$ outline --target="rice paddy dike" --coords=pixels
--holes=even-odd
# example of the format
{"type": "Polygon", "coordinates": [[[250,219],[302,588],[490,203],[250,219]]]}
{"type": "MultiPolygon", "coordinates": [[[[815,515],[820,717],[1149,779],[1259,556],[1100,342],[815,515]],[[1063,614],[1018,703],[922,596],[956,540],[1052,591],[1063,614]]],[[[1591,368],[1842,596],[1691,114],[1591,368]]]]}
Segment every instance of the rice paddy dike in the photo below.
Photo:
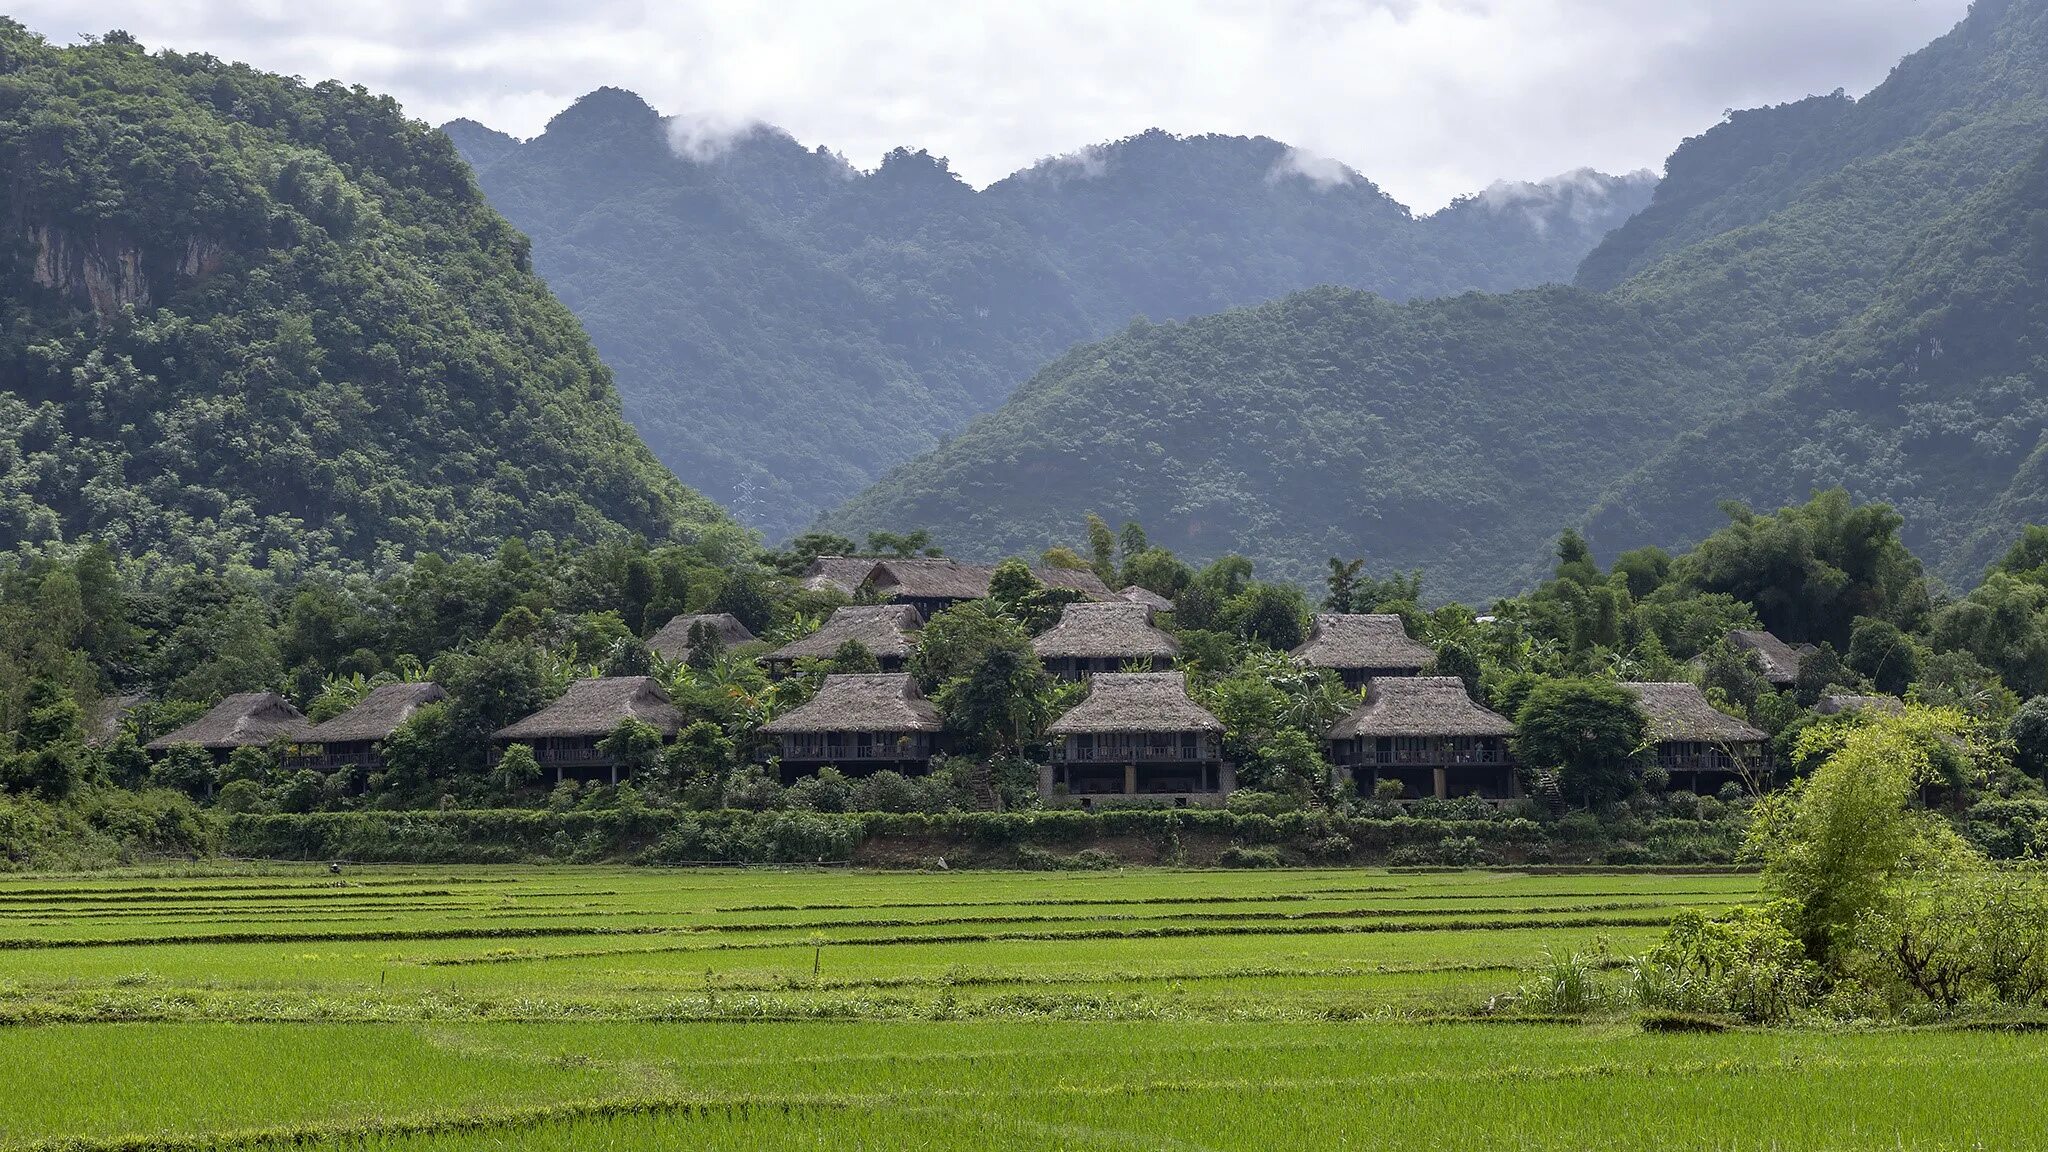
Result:
{"type": "Polygon", "coordinates": [[[1484,1012],[1546,954],[1603,947],[1615,958],[1644,950],[1679,908],[1725,908],[1755,896],[1754,876],[1716,872],[1133,871],[1061,873],[667,870],[583,867],[321,867],[270,865],[0,880],[0,1149],[341,1148],[1387,1148],[1992,1148],[2048,1145],[2048,1034],[1951,1031],[1657,1033],[1632,1023],[1502,1022],[1484,1012]]]}

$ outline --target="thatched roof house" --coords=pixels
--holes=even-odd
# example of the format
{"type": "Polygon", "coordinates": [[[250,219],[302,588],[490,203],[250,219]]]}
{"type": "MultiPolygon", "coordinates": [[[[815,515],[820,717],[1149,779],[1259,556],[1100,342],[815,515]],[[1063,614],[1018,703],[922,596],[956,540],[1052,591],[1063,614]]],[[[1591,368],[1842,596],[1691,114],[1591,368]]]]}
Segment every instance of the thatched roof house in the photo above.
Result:
{"type": "Polygon", "coordinates": [[[1765,630],[1733,630],[1727,636],[1728,642],[1739,651],[1748,651],[1756,653],[1765,680],[1777,688],[1787,688],[1795,683],[1803,661],[1803,655],[1798,649],[1765,630]]]}
{"type": "Polygon", "coordinates": [[[1304,667],[1337,670],[1348,687],[1356,688],[1372,677],[1416,675],[1436,661],[1433,649],[1408,637],[1401,616],[1390,614],[1319,614],[1314,617],[1309,638],[1289,655],[1304,667]]]}
{"type": "Polygon", "coordinates": [[[1177,804],[1220,804],[1235,787],[1234,771],[1222,758],[1223,724],[1189,698],[1183,672],[1154,673],[1102,673],[1091,678],[1089,695],[1048,727],[1053,741],[1051,760],[1040,768],[1040,795],[1052,803],[1074,800],[1088,806],[1095,797],[1123,796],[1177,804]]]}
{"type": "Polygon", "coordinates": [[[1815,711],[1824,715],[1834,715],[1852,712],[1870,712],[1889,715],[1899,715],[1905,712],[1905,702],[1897,697],[1885,695],[1842,695],[1824,695],[1816,702],[1815,711]]]}
{"type": "Polygon", "coordinates": [[[1054,721],[1047,731],[1055,736],[1092,734],[1222,732],[1223,726],[1216,717],[1189,699],[1183,672],[1109,673],[1093,677],[1087,698],[1054,721]]]}
{"type": "Polygon", "coordinates": [[[885,768],[912,772],[924,770],[938,747],[943,724],[936,708],[922,696],[909,674],[900,673],[828,674],[812,700],[760,727],[761,733],[775,738],[784,782],[792,782],[800,774],[828,764],[856,774],[885,768]]]}
{"type": "Polygon", "coordinates": [[[243,747],[267,745],[280,740],[289,741],[300,739],[310,726],[303,714],[275,691],[232,694],[191,724],[149,742],[147,748],[152,751],[164,751],[179,745],[196,745],[219,754],[243,747]]]}
{"type": "Polygon", "coordinates": [[[833,592],[852,597],[867,580],[878,561],[872,558],[821,556],[813,560],[801,577],[805,589],[811,591],[833,592]]]}
{"type": "Polygon", "coordinates": [[[940,732],[943,727],[937,708],[921,695],[909,673],[877,673],[873,674],[828,674],[812,700],[762,725],[759,731],[769,735],[844,732],[940,732]]]}
{"type": "Polygon", "coordinates": [[[1121,590],[1118,594],[1121,598],[1129,602],[1143,605],[1155,612],[1172,612],[1175,607],[1174,602],[1170,599],[1142,586],[1132,585],[1121,590]]]}
{"type": "Polygon", "coordinates": [[[1332,741],[1386,737],[1510,737],[1515,729],[1508,719],[1472,701],[1462,680],[1457,677],[1430,676],[1426,677],[1381,677],[1369,682],[1366,701],[1333,727],[1326,737],[1332,741]]]}
{"type": "Polygon", "coordinates": [[[707,613],[677,616],[669,621],[648,640],[648,649],[669,660],[687,660],[691,654],[690,635],[698,625],[711,628],[726,649],[755,641],[757,637],[731,613],[707,613]]]}
{"type": "Polygon", "coordinates": [[[1503,801],[1520,795],[1520,783],[1507,742],[1514,726],[1506,718],[1475,703],[1458,677],[1378,677],[1366,684],[1367,700],[1332,728],[1327,737],[1337,782],[1370,793],[1382,779],[1400,782],[1405,798],[1471,796],[1503,801]]]}
{"type": "Polygon", "coordinates": [[[856,641],[876,658],[886,670],[895,670],[914,652],[923,620],[917,609],[907,604],[855,605],[838,608],[817,631],[769,654],[764,658],[773,663],[785,664],[804,658],[828,659],[848,640],[856,641]]]}
{"type": "Polygon", "coordinates": [[[383,685],[372,690],[353,708],[306,731],[299,739],[300,743],[328,745],[359,744],[378,742],[387,739],[422,707],[447,699],[447,694],[439,685],[428,682],[413,682],[383,685]]]}
{"type": "Polygon", "coordinates": [[[1101,672],[1113,672],[1129,661],[1151,661],[1167,667],[1178,654],[1179,643],[1169,634],[1153,626],[1150,609],[1137,603],[1115,601],[1107,602],[1078,602],[1064,605],[1059,623],[1033,640],[1033,648],[1051,672],[1070,678],[1101,672]]]}
{"type": "Polygon", "coordinates": [[[651,725],[670,738],[682,727],[682,714],[675,708],[658,682],[646,675],[576,680],[561,697],[544,708],[492,734],[496,742],[529,742],[542,740],[595,742],[611,734],[623,720],[633,719],[651,725]]]}
{"type": "Polygon", "coordinates": [[[1620,686],[1635,695],[1648,720],[1648,736],[1653,743],[1754,744],[1769,739],[1766,733],[1713,707],[1699,686],[1688,682],[1664,682],[1660,683],[1625,683],[1620,686]]]}
{"type": "MultiPolygon", "coordinates": [[[[853,597],[866,587],[888,602],[912,605],[928,616],[952,605],[986,597],[996,565],[967,563],[943,557],[871,558],[824,556],[815,558],[802,577],[806,590],[832,591],[853,597]]],[[[1114,595],[1093,571],[1033,565],[1031,574],[1047,587],[1072,589],[1092,599],[1110,600],[1114,595]]]]}
{"type": "MultiPolygon", "coordinates": [[[[913,604],[928,616],[956,604],[986,597],[997,565],[971,564],[943,558],[886,559],[875,563],[865,585],[886,601],[913,604]]],[[[1030,567],[1031,574],[1046,587],[1070,589],[1091,599],[1108,600],[1114,596],[1094,571],[1045,566],[1030,567]]]]}
{"type": "Polygon", "coordinates": [[[1688,682],[1668,683],[1625,683],[1621,686],[1634,694],[1648,718],[1648,739],[1655,744],[1657,765],[1668,773],[1671,789],[1711,792],[1731,782],[1740,782],[1767,763],[1766,733],[1713,707],[1699,686],[1688,682]]]}

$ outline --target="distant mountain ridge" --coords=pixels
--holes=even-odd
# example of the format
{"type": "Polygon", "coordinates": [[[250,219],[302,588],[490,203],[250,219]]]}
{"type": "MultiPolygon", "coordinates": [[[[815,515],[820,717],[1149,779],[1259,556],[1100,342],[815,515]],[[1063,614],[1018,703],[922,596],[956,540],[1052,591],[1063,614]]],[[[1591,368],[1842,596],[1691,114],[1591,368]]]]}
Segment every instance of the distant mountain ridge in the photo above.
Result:
{"type": "Polygon", "coordinates": [[[868,173],[769,127],[705,138],[619,89],[601,89],[579,100],[528,142],[461,120],[445,127],[496,207],[533,239],[535,267],[583,322],[617,376],[628,415],[661,459],[687,481],[774,536],[794,531],[918,451],[934,447],[1001,401],[1034,370],[1077,344],[1113,333],[1137,316],[1173,320],[1266,300],[1313,284],[1344,284],[1398,299],[1566,280],[1600,236],[1647,201],[1653,179],[1574,173],[1550,184],[1500,185],[1419,220],[1361,176],[1263,137],[1178,137],[1155,131],[1042,162],[976,192],[931,155],[899,148],[868,173]]]}
{"type": "Polygon", "coordinates": [[[927,527],[948,547],[1026,550],[1069,538],[1084,511],[1141,519],[1155,541],[1203,557],[1240,549],[1283,575],[1312,581],[1324,557],[1366,555],[1377,570],[1426,568],[1432,593],[1479,600],[1521,589],[1545,566],[1546,541],[1576,522],[1603,551],[1694,542],[1719,523],[1723,497],[1774,507],[1834,484],[1901,503],[1915,541],[1951,579],[1969,575],[2026,516],[2048,513],[2039,391],[2046,376],[2032,344],[2044,280],[2030,264],[2034,161],[2048,134],[2048,0],[1978,0],[1968,17],[1857,101],[1838,94],[1736,115],[1677,149],[1649,205],[1598,243],[1569,288],[1369,310],[1314,292],[1180,326],[1138,328],[1064,356],[946,447],[911,461],[820,521],[837,532],[927,527]],[[1199,397],[1199,423],[1165,418],[1164,396],[1199,397]],[[1282,449],[1248,447],[1263,429],[1287,428],[1282,449]]]}

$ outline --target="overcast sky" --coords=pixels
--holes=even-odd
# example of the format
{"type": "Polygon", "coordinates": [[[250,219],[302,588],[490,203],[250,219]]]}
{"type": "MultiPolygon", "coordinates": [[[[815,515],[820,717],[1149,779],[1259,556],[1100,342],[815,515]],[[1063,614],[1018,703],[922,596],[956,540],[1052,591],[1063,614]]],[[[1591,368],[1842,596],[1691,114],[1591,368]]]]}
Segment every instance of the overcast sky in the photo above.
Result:
{"type": "Polygon", "coordinates": [[[1158,126],[1179,133],[1265,134],[1348,164],[1423,211],[1501,178],[1532,179],[1587,166],[1615,172],[1658,166],[1679,140],[1713,125],[1723,111],[1844,88],[1860,95],[1898,60],[1962,18],[1968,0],[1016,0],[345,0],[13,0],[9,14],[57,41],[123,27],[151,46],[206,52],[314,80],[334,78],[397,95],[411,114],[436,123],[461,115],[528,137],[577,96],[603,84],[634,89],[663,111],[728,124],[765,120],[870,168],[889,147],[910,144],[948,157],[964,177],[980,185],[1039,159],[1158,126]]]}

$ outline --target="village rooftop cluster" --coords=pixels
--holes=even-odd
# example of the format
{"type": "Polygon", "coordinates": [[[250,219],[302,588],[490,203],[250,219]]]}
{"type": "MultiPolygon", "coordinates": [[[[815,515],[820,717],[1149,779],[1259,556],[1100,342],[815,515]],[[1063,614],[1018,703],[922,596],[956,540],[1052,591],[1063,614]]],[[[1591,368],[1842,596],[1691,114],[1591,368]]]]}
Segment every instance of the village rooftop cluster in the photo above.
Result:
{"type": "MultiPolygon", "coordinates": [[[[1142,587],[1112,591],[1091,571],[1048,567],[1031,570],[1042,584],[1080,594],[1032,644],[1050,675],[1089,684],[1085,698],[1051,722],[1046,755],[1038,767],[1041,800],[1090,807],[1100,801],[1219,806],[1237,788],[1233,765],[1224,758],[1224,724],[1190,697],[1174,635],[1158,625],[1173,603],[1142,587]]],[[[881,671],[826,674],[812,699],[763,725],[764,757],[786,784],[830,766],[852,777],[884,770],[921,775],[949,748],[945,725],[906,669],[928,616],[988,595],[993,567],[933,558],[881,560],[821,556],[803,576],[807,588],[877,601],[839,607],[814,633],[756,656],[773,675],[792,675],[805,660],[827,660],[850,642],[867,650],[881,671]]],[[[1398,614],[1316,614],[1308,639],[1288,655],[1295,664],[1339,679],[1361,702],[1323,735],[1334,788],[1341,794],[1385,795],[1381,782],[1394,781],[1403,800],[1473,797],[1496,803],[1522,798],[1528,785],[1511,751],[1514,722],[1474,701],[1459,677],[1430,675],[1437,653],[1408,635],[1398,614]]],[[[233,694],[193,723],[150,742],[152,753],[193,745],[225,758],[237,747],[287,745],[297,765],[325,770],[381,768],[381,746],[420,708],[446,697],[432,682],[376,687],[357,707],[316,726],[276,692],[233,694]]],[[[578,679],[557,700],[493,734],[493,756],[523,744],[554,780],[619,785],[631,772],[599,746],[625,721],[639,721],[673,741],[685,719],[650,675],[578,679]]],[[[1674,790],[1713,794],[1732,784],[1754,788],[1766,765],[1768,734],[1712,706],[1698,684],[1682,682],[1624,683],[1642,708],[1657,762],[1674,790]]],[[[727,650],[760,643],[739,620],[722,613],[677,616],[648,640],[653,653],[677,661],[710,637],[727,650]]],[[[1729,643],[1754,653],[1768,682],[1790,686],[1806,653],[1765,631],[1739,630],[1729,643]]],[[[1900,707],[1894,698],[1834,696],[1820,701],[1821,712],[1900,707]]]]}

